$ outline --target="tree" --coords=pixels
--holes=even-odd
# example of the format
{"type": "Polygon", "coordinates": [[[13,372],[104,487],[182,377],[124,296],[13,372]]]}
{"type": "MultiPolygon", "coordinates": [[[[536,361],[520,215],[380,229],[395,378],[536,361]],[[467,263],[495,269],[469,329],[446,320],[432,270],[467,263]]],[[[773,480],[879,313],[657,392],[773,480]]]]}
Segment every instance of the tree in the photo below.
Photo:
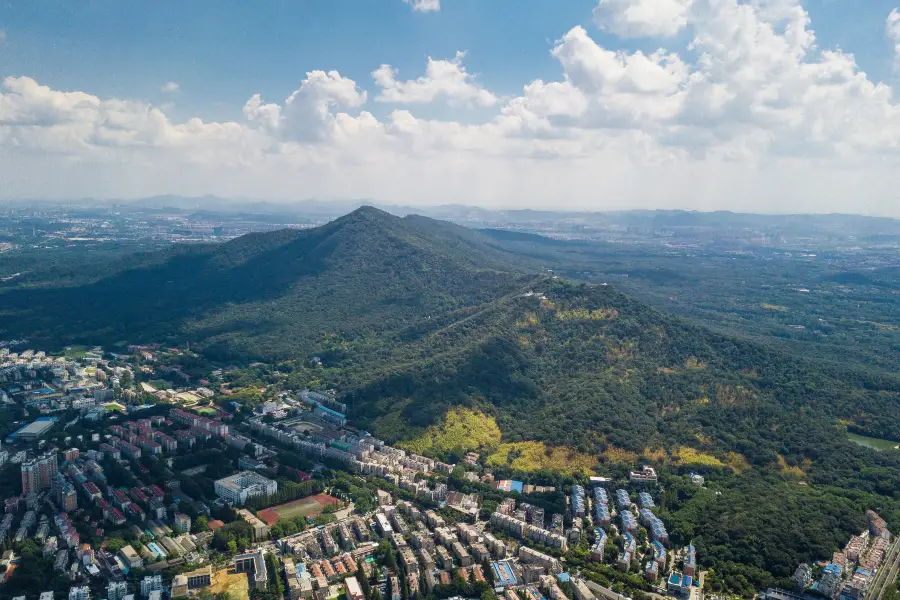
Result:
{"type": "Polygon", "coordinates": [[[365,574],[363,567],[363,563],[362,559],[357,561],[357,572],[358,578],[363,596],[368,600],[371,596],[371,587],[368,578],[365,574]]]}
{"type": "Polygon", "coordinates": [[[233,539],[226,542],[226,549],[228,553],[233,555],[237,554],[238,548],[238,543],[233,539]]]}

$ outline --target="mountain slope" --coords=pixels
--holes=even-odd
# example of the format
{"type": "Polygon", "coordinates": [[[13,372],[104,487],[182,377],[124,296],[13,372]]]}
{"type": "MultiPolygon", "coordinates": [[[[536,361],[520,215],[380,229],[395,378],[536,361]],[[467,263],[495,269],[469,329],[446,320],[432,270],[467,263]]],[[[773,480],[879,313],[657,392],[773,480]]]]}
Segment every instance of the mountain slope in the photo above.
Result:
{"type": "Polygon", "coordinates": [[[108,278],[76,288],[13,290],[0,296],[0,337],[23,337],[53,346],[82,342],[113,344],[120,342],[189,341],[222,357],[295,358],[312,349],[321,333],[338,331],[345,338],[354,339],[406,327],[421,319],[489,301],[513,289],[522,276],[502,254],[486,247],[475,237],[458,235],[458,227],[422,218],[401,219],[371,208],[361,208],[324,226],[307,230],[289,230],[247,235],[221,245],[178,246],[164,252],[131,258],[108,278]]]}

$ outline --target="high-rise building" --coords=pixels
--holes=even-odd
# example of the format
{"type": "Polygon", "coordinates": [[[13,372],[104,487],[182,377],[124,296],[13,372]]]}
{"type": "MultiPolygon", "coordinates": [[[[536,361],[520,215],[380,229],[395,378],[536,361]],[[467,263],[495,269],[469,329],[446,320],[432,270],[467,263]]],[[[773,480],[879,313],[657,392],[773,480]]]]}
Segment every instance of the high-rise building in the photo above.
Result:
{"type": "Polygon", "coordinates": [[[58,471],[56,451],[48,451],[30,460],[23,461],[21,465],[22,486],[23,494],[33,493],[51,487],[58,471]]]}

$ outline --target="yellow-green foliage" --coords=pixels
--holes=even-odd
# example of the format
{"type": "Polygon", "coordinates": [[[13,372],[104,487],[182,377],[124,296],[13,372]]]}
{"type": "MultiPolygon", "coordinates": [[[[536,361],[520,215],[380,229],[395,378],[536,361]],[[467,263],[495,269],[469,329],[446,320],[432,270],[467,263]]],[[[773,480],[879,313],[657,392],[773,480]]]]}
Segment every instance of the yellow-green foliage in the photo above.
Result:
{"type": "Polygon", "coordinates": [[[742,454],[734,452],[729,452],[726,456],[727,466],[739,474],[750,468],[750,465],[746,458],[742,454]]]}
{"type": "Polygon", "coordinates": [[[777,305],[768,303],[763,303],[759,306],[765,310],[775,311],[780,312],[786,312],[788,311],[787,307],[781,305],[777,305]]]}
{"type": "Polygon", "coordinates": [[[419,454],[442,454],[450,451],[463,452],[496,447],[501,441],[501,432],[494,418],[481,412],[465,408],[453,408],[446,413],[442,422],[428,427],[424,433],[418,437],[400,444],[403,448],[419,454]]]}
{"type": "Polygon", "coordinates": [[[496,451],[487,457],[486,462],[488,466],[495,467],[508,466],[517,471],[530,472],[541,470],[550,470],[570,475],[577,474],[590,474],[597,461],[593,456],[580,453],[570,448],[562,446],[550,447],[541,442],[534,441],[505,443],[499,446],[496,451]]]}
{"type": "Polygon", "coordinates": [[[690,447],[682,446],[677,449],[675,456],[680,464],[689,465],[700,465],[720,467],[727,466],[723,462],[714,456],[690,447]]]}
{"type": "Polygon", "coordinates": [[[583,308],[577,308],[565,311],[561,310],[556,313],[557,318],[564,321],[567,320],[607,320],[612,319],[618,316],[618,310],[611,308],[606,308],[591,310],[583,308]]]}
{"type": "Polygon", "coordinates": [[[784,475],[801,479],[805,477],[806,475],[805,471],[799,465],[792,466],[787,463],[783,455],[778,454],[777,459],[777,467],[784,475]]]}
{"type": "Polygon", "coordinates": [[[639,456],[636,453],[628,450],[612,446],[608,446],[606,450],[603,453],[604,458],[609,461],[614,463],[629,464],[634,464],[639,456]]]}

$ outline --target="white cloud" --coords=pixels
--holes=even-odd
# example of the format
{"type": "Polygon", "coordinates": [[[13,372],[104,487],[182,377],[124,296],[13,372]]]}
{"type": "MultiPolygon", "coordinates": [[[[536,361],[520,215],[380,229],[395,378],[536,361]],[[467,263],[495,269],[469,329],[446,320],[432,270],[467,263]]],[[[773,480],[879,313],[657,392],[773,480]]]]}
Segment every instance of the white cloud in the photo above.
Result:
{"type": "Polygon", "coordinates": [[[180,91],[180,85],[176,82],[170,81],[161,86],[161,91],[167,93],[174,93],[180,91]]]}
{"type": "Polygon", "coordinates": [[[600,0],[593,13],[595,23],[599,28],[623,37],[669,37],[675,35],[687,25],[693,0],[600,0]]]}
{"type": "Polygon", "coordinates": [[[488,107],[496,104],[500,101],[496,96],[476,83],[473,76],[467,72],[462,63],[466,52],[458,52],[453,60],[435,60],[429,56],[425,75],[414,80],[400,81],[396,79],[397,71],[385,63],[370,74],[381,89],[375,100],[381,102],[415,104],[430,103],[440,99],[445,100],[452,105],[474,105],[488,107]]]}
{"type": "Polygon", "coordinates": [[[2,43],[6,41],[7,37],[6,31],[2,29],[0,29],[0,43],[2,43]]]}
{"type": "MultiPolygon", "coordinates": [[[[171,121],[164,108],[136,101],[97,97],[87,92],[55,90],[26,77],[4,79],[0,99],[0,196],[136,196],[167,192],[275,197],[363,197],[405,203],[467,202],[494,205],[590,209],[640,207],[790,211],[860,211],[900,215],[895,174],[900,167],[900,108],[890,85],[870,79],[846,51],[818,47],[809,17],[798,0],[694,0],[680,29],[690,46],[641,52],[604,47],[577,25],[560,37],[551,50],[561,75],[525,82],[519,95],[504,100],[479,86],[457,58],[450,61],[430,60],[423,77],[402,82],[388,65],[375,70],[376,100],[405,105],[380,118],[365,110],[369,94],[354,81],[334,71],[310,71],[291,95],[279,102],[267,102],[257,93],[245,103],[238,122],[171,121]],[[422,118],[413,111],[419,105],[436,101],[494,109],[479,123],[444,110],[442,118],[422,118]]],[[[898,18],[888,19],[889,36],[898,18]]]]}
{"type": "Polygon", "coordinates": [[[440,11],[440,0],[402,0],[407,4],[411,5],[415,12],[436,12],[440,11]]]}
{"type": "Polygon", "coordinates": [[[896,7],[890,13],[886,21],[886,33],[889,39],[895,43],[894,51],[895,57],[895,63],[898,69],[900,69],[900,11],[896,7]]]}

